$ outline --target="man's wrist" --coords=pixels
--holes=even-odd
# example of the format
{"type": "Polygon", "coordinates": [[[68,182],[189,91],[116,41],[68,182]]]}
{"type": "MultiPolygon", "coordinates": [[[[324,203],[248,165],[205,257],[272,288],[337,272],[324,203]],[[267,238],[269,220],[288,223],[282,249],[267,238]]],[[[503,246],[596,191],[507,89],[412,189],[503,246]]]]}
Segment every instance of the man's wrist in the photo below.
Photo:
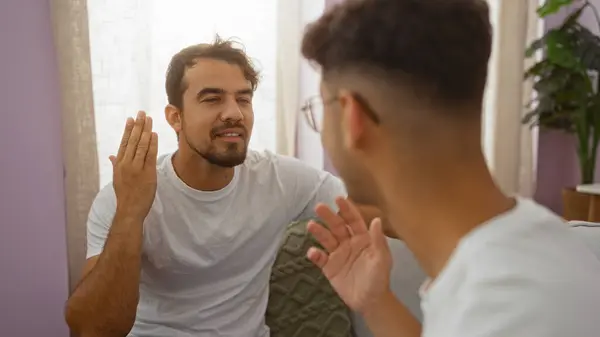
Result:
{"type": "Polygon", "coordinates": [[[125,223],[137,223],[142,224],[146,216],[147,215],[141,215],[134,211],[133,212],[131,207],[117,205],[114,221],[124,222],[125,223]]]}
{"type": "Polygon", "coordinates": [[[383,310],[387,307],[390,302],[395,300],[395,296],[388,286],[384,292],[374,298],[361,310],[361,314],[366,318],[373,316],[377,316],[378,311],[383,310]]]}

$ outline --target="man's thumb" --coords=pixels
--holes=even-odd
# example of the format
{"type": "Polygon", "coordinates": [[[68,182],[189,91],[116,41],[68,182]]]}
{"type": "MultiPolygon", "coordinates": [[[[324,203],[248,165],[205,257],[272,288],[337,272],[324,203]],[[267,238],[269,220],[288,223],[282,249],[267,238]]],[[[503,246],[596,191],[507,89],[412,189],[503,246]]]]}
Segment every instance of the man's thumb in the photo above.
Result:
{"type": "Polygon", "coordinates": [[[114,155],[110,155],[112,156],[109,156],[109,160],[110,160],[113,166],[114,166],[116,162],[116,157],[114,155]]]}

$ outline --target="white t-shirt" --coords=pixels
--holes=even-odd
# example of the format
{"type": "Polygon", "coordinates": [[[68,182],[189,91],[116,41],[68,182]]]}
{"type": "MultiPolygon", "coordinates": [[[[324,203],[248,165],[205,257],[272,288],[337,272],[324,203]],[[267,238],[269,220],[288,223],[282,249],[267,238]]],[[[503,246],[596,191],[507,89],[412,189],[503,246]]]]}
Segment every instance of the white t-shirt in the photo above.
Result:
{"type": "MultiPolygon", "coordinates": [[[[188,337],[263,337],[269,335],[264,319],[268,296],[268,284],[271,268],[286,227],[291,222],[315,217],[314,208],[319,201],[335,207],[335,198],[346,194],[343,183],[331,174],[317,170],[293,158],[249,151],[245,164],[236,167],[234,176],[230,184],[219,191],[207,192],[192,189],[179,179],[172,166],[172,155],[162,156],[158,162],[158,184],[155,201],[144,224],[140,296],[135,324],[129,336],[144,337],[163,337],[167,336],[188,337]]],[[[96,197],[89,216],[87,258],[100,254],[115,212],[116,200],[113,187],[110,183],[96,197]]]]}
{"type": "Polygon", "coordinates": [[[568,230],[568,225],[544,208],[528,200],[520,199],[514,209],[491,220],[473,231],[462,240],[444,269],[433,282],[423,288],[421,305],[424,316],[423,337],[600,337],[600,262],[578,237],[568,230]]]}

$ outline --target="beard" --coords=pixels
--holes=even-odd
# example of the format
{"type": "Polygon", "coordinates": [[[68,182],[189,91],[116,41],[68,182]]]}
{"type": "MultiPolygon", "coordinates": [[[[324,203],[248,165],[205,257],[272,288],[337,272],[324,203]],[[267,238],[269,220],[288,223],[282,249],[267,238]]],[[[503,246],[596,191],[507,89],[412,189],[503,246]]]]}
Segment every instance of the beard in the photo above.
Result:
{"type": "Polygon", "coordinates": [[[245,145],[241,146],[234,144],[228,144],[227,148],[225,152],[219,153],[212,145],[208,152],[201,153],[194,148],[197,153],[210,163],[216,166],[231,168],[240,165],[245,161],[247,154],[247,148],[245,145]]]}
{"type": "Polygon", "coordinates": [[[212,144],[206,150],[202,151],[197,147],[190,143],[189,138],[184,136],[187,143],[190,148],[191,149],[208,162],[213,165],[221,167],[230,168],[240,165],[245,161],[247,154],[247,144],[227,144],[225,150],[220,150],[212,144]]]}
{"type": "MultiPolygon", "coordinates": [[[[243,164],[247,156],[248,144],[247,142],[239,143],[231,143],[227,144],[222,148],[220,148],[213,143],[217,137],[218,132],[224,129],[237,127],[246,130],[245,126],[237,123],[228,123],[218,128],[211,130],[211,142],[206,149],[201,149],[190,142],[190,139],[185,131],[185,120],[183,121],[183,128],[180,132],[189,148],[212,165],[227,168],[231,168],[243,164]]],[[[249,133],[247,131],[245,135],[249,137],[249,133]]],[[[178,133],[178,140],[180,136],[178,133]]]]}

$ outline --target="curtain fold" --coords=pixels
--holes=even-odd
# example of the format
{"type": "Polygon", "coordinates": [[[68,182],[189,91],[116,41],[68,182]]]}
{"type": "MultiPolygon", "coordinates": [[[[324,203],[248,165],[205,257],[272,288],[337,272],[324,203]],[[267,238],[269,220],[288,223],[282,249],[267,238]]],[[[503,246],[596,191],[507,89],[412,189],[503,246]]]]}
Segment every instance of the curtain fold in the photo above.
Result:
{"type": "Polygon", "coordinates": [[[87,0],[51,0],[54,40],[56,47],[60,78],[62,106],[64,165],[64,175],[66,196],[66,219],[70,290],[72,291],[81,277],[82,268],[85,261],[86,221],[91,204],[99,188],[98,164],[93,101],[88,28],[87,0]]]}
{"type": "Polygon", "coordinates": [[[296,153],[296,135],[298,116],[302,102],[300,100],[300,70],[301,58],[300,51],[303,29],[302,16],[302,1],[277,1],[277,37],[276,82],[276,149],[277,153],[294,157],[296,153]]]}
{"type": "Polygon", "coordinates": [[[300,100],[294,112],[296,120],[295,136],[296,142],[294,155],[301,160],[314,167],[320,169],[324,169],[324,155],[319,134],[313,131],[307,124],[303,115],[299,113],[301,105],[309,98],[314,96],[318,96],[320,92],[320,82],[321,74],[300,55],[300,45],[304,30],[307,25],[320,17],[328,4],[328,0],[302,0],[297,1],[301,4],[300,11],[296,15],[300,17],[299,28],[300,35],[296,38],[298,41],[298,48],[294,51],[298,58],[299,76],[295,86],[297,86],[300,100]]]}
{"type": "Polygon", "coordinates": [[[525,105],[532,97],[532,82],[523,82],[523,74],[526,68],[531,65],[531,60],[525,60],[524,54],[527,44],[538,36],[540,30],[536,13],[537,1],[509,0],[489,0],[494,31],[493,51],[489,67],[489,76],[486,92],[483,123],[483,143],[488,163],[500,187],[507,193],[529,197],[533,196],[535,184],[535,157],[533,132],[529,127],[521,123],[525,110],[525,105]]]}

